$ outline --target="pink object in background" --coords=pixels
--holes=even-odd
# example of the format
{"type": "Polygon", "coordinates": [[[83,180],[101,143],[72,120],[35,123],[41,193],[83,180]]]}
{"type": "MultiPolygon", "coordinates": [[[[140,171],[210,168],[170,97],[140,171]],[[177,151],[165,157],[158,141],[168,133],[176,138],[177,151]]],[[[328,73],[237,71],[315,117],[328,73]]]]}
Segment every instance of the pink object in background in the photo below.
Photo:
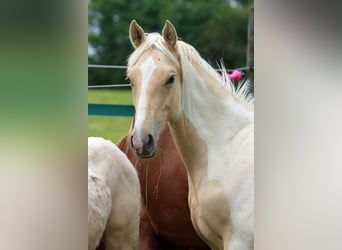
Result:
{"type": "Polygon", "coordinates": [[[238,81],[242,79],[242,73],[240,71],[236,70],[233,71],[233,72],[229,74],[225,73],[224,72],[223,77],[228,78],[231,80],[233,80],[238,81]]]}
{"type": "Polygon", "coordinates": [[[230,74],[227,76],[232,80],[234,80],[238,81],[242,79],[242,75],[240,71],[236,70],[235,70],[230,74]]]}

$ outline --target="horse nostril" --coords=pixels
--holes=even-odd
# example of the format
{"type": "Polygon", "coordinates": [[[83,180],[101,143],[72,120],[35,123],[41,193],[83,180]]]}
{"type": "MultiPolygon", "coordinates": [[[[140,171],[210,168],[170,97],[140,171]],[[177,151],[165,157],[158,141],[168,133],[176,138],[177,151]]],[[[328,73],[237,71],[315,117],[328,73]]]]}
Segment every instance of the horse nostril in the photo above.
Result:
{"type": "Polygon", "coordinates": [[[148,138],[147,144],[149,148],[153,148],[154,144],[154,140],[152,135],[150,134],[149,133],[148,138]]]}
{"type": "Polygon", "coordinates": [[[134,148],[133,140],[133,136],[132,134],[130,139],[131,147],[134,148]]]}

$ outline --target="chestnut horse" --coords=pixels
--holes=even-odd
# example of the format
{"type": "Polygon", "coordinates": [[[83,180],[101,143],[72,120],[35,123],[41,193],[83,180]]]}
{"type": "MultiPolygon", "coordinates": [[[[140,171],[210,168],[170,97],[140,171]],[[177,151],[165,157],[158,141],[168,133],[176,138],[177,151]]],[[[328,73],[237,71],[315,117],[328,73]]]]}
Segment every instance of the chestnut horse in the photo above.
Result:
{"type": "MultiPolygon", "coordinates": [[[[165,250],[208,250],[210,249],[199,237],[195,231],[191,222],[188,201],[188,185],[186,173],[183,163],[177,151],[168,127],[167,125],[160,135],[159,146],[154,158],[146,159],[141,159],[134,154],[130,147],[130,138],[129,134],[123,137],[116,145],[124,152],[135,167],[138,173],[142,198],[142,216],[140,221],[139,240],[139,250],[156,250],[160,249],[165,250]]],[[[96,250],[105,250],[104,244],[102,244],[96,250]]]]}
{"type": "Polygon", "coordinates": [[[139,178],[143,203],[142,210],[143,214],[140,223],[139,250],[173,249],[210,249],[199,237],[192,226],[187,199],[188,195],[188,186],[186,172],[182,161],[177,151],[168,127],[167,127],[161,132],[158,151],[156,153],[154,158],[146,159],[142,159],[136,156],[130,147],[130,138],[129,134],[120,140],[117,145],[125,153],[137,170],[139,178]]]}
{"type": "Polygon", "coordinates": [[[223,250],[250,250],[254,248],[254,106],[246,96],[248,85],[244,85],[240,90],[235,90],[232,84],[227,84],[217,73],[199,54],[192,46],[182,41],[178,41],[176,29],[170,22],[166,21],[161,35],[157,33],[145,34],[144,30],[133,19],[129,29],[130,40],[135,49],[128,61],[127,78],[131,81],[133,103],[135,107],[135,122],[132,128],[131,137],[131,146],[136,155],[142,158],[155,156],[161,132],[168,122],[177,148],[183,160],[188,177],[189,193],[189,204],[192,223],[196,231],[205,242],[213,249],[223,250]]]}

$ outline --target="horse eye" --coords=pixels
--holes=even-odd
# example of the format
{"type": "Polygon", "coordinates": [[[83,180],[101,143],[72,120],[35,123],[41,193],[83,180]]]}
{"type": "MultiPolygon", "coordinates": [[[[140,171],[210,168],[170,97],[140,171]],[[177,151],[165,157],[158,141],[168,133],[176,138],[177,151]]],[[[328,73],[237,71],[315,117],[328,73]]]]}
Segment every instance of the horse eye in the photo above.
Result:
{"type": "Polygon", "coordinates": [[[169,85],[173,83],[175,79],[175,78],[176,77],[172,76],[166,81],[165,85],[169,85]]]}

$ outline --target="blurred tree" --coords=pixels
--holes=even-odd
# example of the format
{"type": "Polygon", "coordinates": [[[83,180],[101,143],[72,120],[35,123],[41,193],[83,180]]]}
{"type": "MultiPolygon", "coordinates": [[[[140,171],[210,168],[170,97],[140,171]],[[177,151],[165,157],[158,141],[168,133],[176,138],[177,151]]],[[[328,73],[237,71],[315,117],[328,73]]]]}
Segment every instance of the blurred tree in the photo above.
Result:
{"type": "MultiPolygon", "coordinates": [[[[253,4],[253,0],[176,0],[172,1],[158,0],[90,0],[88,5],[89,41],[90,52],[88,56],[89,64],[105,64],[126,65],[126,59],[133,50],[128,37],[128,28],[131,20],[136,19],[146,32],[160,32],[167,18],[175,25],[179,38],[193,45],[200,53],[206,59],[214,66],[222,59],[227,67],[231,68],[245,66],[246,62],[247,28],[249,11],[253,4]]],[[[125,70],[89,68],[89,84],[101,84],[124,83],[125,70]]]]}

